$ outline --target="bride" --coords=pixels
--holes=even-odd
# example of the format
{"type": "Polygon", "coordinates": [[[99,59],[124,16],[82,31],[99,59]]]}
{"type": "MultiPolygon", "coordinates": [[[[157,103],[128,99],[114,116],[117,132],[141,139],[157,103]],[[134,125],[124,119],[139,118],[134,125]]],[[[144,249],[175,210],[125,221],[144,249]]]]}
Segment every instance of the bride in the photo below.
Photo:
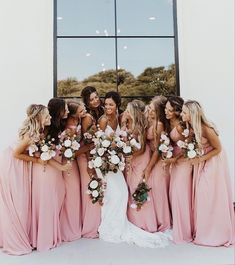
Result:
{"type": "MultiPolygon", "coordinates": [[[[109,171],[106,177],[107,186],[105,191],[104,204],[101,210],[101,223],[98,230],[100,238],[106,241],[117,243],[120,242],[125,242],[135,244],[142,247],[164,247],[168,244],[170,236],[161,232],[151,233],[145,231],[139,228],[128,221],[127,216],[128,190],[122,171],[116,173],[109,171]]],[[[117,113],[121,104],[121,99],[119,94],[114,91],[109,91],[105,97],[105,114],[99,119],[99,128],[109,135],[114,132],[118,133],[120,129],[117,113]]]]}

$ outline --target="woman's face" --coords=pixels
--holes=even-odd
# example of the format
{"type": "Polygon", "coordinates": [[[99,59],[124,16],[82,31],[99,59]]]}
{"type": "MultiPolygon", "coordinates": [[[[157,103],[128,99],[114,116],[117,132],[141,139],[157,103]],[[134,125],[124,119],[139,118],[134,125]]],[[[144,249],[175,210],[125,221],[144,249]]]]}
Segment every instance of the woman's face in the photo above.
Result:
{"type": "Polygon", "coordinates": [[[68,111],[68,106],[69,105],[65,104],[65,110],[62,116],[62,119],[66,119],[68,117],[69,109],[68,111]]]}
{"type": "Polygon", "coordinates": [[[116,113],[117,109],[117,108],[116,104],[112,98],[109,98],[105,99],[105,112],[107,115],[111,115],[116,113]]]}
{"type": "Polygon", "coordinates": [[[51,117],[47,108],[46,108],[43,113],[41,119],[41,123],[43,127],[45,126],[49,126],[51,123],[51,117]]]}
{"type": "Polygon", "coordinates": [[[184,105],[183,104],[181,115],[183,121],[186,122],[190,122],[191,118],[190,120],[190,116],[189,109],[184,105]]]}
{"type": "Polygon", "coordinates": [[[100,99],[97,93],[96,92],[92,92],[94,93],[91,93],[89,100],[89,107],[93,109],[97,108],[99,107],[101,102],[100,103],[100,99]]]}
{"type": "Polygon", "coordinates": [[[170,120],[171,119],[176,117],[174,109],[171,105],[169,101],[166,103],[165,110],[166,119],[170,120]]]}
{"type": "Polygon", "coordinates": [[[76,113],[76,117],[80,119],[84,117],[85,117],[86,113],[86,110],[84,105],[80,105],[77,109],[76,113]]]}

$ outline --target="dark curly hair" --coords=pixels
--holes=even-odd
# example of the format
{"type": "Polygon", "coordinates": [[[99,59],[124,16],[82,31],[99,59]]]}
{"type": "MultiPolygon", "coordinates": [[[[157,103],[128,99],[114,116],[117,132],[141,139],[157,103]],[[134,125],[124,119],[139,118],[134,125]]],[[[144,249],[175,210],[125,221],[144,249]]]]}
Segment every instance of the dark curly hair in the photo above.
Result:
{"type": "Polygon", "coordinates": [[[95,110],[91,108],[90,107],[90,95],[93,93],[97,93],[98,95],[96,88],[91,86],[86,86],[81,92],[81,96],[86,108],[87,112],[93,116],[96,121],[104,114],[104,109],[102,105],[102,100],[100,106],[95,110]]]}

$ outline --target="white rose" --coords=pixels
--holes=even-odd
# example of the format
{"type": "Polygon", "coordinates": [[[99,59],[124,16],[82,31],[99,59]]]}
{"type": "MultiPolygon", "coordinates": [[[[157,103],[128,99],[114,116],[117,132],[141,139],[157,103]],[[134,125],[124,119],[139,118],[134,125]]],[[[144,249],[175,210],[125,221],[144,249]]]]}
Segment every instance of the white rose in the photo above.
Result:
{"type": "Polygon", "coordinates": [[[166,158],[171,158],[173,154],[171,151],[167,151],[166,158]]]}
{"type": "Polygon", "coordinates": [[[92,159],[91,161],[88,162],[88,166],[90,169],[94,168],[94,164],[92,159]]]}
{"type": "Polygon", "coordinates": [[[185,129],[182,134],[183,135],[186,137],[190,136],[189,135],[189,129],[185,129]]]}
{"type": "Polygon", "coordinates": [[[185,142],[181,140],[177,141],[177,146],[179,146],[181,148],[185,148],[185,142]]]}
{"type": "Polygon", "coordinates": [[[65,139],[64,146],[66,147],[70,147],[72,143],[71,140],[67,139],[66,141],[65,139]]]}
{"type": "Polygon", "coordinates": [[[161,139],[165,141],[166,140],[169,138],[164,134],[161,134],[161,139]]]}
{"type": "Polygon", "coordinates": [[[119,136],[116,136],[114,140],[115,142],[119,142],[121,140],[119,136]]]}
{"type": "Polygon", "coordinates": [[[66,149],[66,151],[64,152],[64,156],[67,158],[71,158],[73,155],[72,150],[70,148],[66,149]]]}
{"type": "Polygon", "coordinates": [[[77,141],[73,141],[72,144],[72,146],[71,146],[73,150],[79,150],[80,146],[80,145],[77,141]]]}
{"type": "Polygon", "coordinates": [[[101,157],[96,157],[95,160],[93,160],[94,167],[101,167],[102,163],[102,161],[101,157]]]}
{"type": "Polygon", "coordinates": [[[125,163],[121,162],[118,164],[119,168],[120,171],[124,171],[125,167],[125,163]]]}
{"type": "Polygon", "coordinates": [[[170,142],[169,138],[168,138],[164,140],[164,144],[167,145],[171,144],[170,143],[170,142]]]}
{"type": "Polygon", "coordinates": [[[92,197],[96,198],[100,195],[99,194],[97,190],[93,190],[95,191],[92,191],[91,195],[92,193],[92,197]]]}
{"type": "Polygon", "coordinates": [[[43,154],[42,152],[40,156],[41,160],[46,161],[50,159],[51,158],[48,152],[43,152],[43,154]]]}
{"type": "Polygon", "coordinates": [[[49,149],[47,145],[43,145],[41,148],[42,152],[47,152],[49,149]]]}
{"type": "Polygon", "coordinates": [[[141,144],[137,142],[135,146],[138,150],[141,149],[141,144]]]}
{"type": "Polygon", "coordinates": [[[112,155],[110,160],[111,162],[112,163],[116,165],[120,162],[120,160],[118,156],[116,155],[112,155]]]}
{"type": "Polygon", "coordinates": [[[131,153],[132,150],[130,146],[126,146],[123,148],[123,152],[126,154],[131,153]]]}
{"type": "Polygon", "coordinates": [[[93,155],[96,154],[96,148],[95,148],[91,150],[90,153],[91,154],[93,155]]]}
{"type": "Polygon", "coordinates": [[[91,189],[96,189],[98,186],[98,181],[96,180],[92,180],[94,181],[91,181],[90,185],[89,185],[91,189]]]}
{"type": "Polygon", "coordinates": [[[102,156],[104,154],[105,150],[104,148],[99,148],[97,151],[97,153],[100,155],[98,156],[102,156]]]}
{"type": "Polygon", "coordinates": [[[187,152],[187,154],[188,158],[193,159],[191,158],[195,158],[197,154],[195,151],[196,150],[191,150],[187,152]]]}
{"type": "Polygon", "coordinates": [[[105,140],[102,142],[102,146],[106,148],[110,146],[111,142],[109,140],[105,140]]]}
{"type": "Polygon", "coordinates": [[[51,156],[51,158],[56,156],[56,152],[53,150],[49,150],[49,153],[48,151],[50,158],[51,156]]]}
{"type": "Polygon", "coordinates": [[[163,152],[164,153],[168,151],[168,147],[164,144],[162,144],[159,146],[159,150],[163,152]]]}
{"type": "Polygon", "coordinates": [[[188,149],[191,150],[195,149],[194,148],[194,144],[190,143],[188,145],[188,149]]]}
{"type": "Polygon", "coordinates": [[[104,135],[104,132],[100,130],[96,132],[95,135],[99,138],[104,135]]]}
{"type": "Polygon", "coordinates": [[[137,142],[134,138],[132,139],[131,139],[130,143],[133,147],[134,146],[138,143],[137,142]]]}
{"type": "Polygon", "coordinates": [[[124,146],[124,142],[122,141],[118,141],[117,143],[117,147],[122,148],[124,146]]]}

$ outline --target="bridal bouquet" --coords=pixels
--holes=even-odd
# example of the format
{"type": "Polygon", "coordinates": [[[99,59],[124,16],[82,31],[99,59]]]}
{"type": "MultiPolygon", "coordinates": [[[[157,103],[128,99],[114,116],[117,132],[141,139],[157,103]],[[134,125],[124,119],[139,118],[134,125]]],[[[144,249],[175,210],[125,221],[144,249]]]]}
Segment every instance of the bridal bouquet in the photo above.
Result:
{"type": "Polygon", "coordinates": [[[55,140],[53,137],[52,140],[49,134],[46,138],[43,133],[40,137],[39,141],[29,146],[29,155],[39,157],[41,160],[46,161],[47,161],[54,157],[56,154],[55,149],[56,151],[56,146],[54,142],[55,140]]]}
{"type": "Polygon", "coordinates": [[[150,201],[150,197],[148,196],[148,192],[152,189],[148,187],[148,186],[144,179],[143,181],[139,183],[134,193],[132,194],[133,202],[131,205],[131,208],[136,209],[139,211],[145,203],[145,202],[150,201]]]}
{"type": "Polygon", "coordinates": [[[186,140],[184,141],[181,140],[177,141],[177,146],[179,146],[183,151],[185,159],[186,158],[192,159],[199,156],[203,155],[203,151],[199,149],[196,141],[194,137],[190,140],[189,138],[184,139],[186,140]]]}
{"type": "Polygon", "coordinates": [[[89,195],[91,199],[93,204],[97,202],[102,206],[103,204],[104,193],[106,185],[104,181],[100,178],[95,176],[92,176],[90,182],[88,184],[88,188],[87,192],[89,195]]]}
{"type": "Polygon", "coordinates": [[[101,172],[104,177],[109,171],[116,173],[118,170],[123,171],[125,167],[125,162],[122,150],[122,147],[124,143],[121,139],[117,134],[113,133],[109,135],[105,134],[102,130],[98,130],[94,135],[92,139],[95,145],[95,148],[90,151],[91,159],[88,163],[88,167],[91,169],[95,169],[97,173],[98,172],[101,172]]]}
{"type": "Polygon", "coordinates": [[[171,144],[170,139],[168,136],[168,134],[164,132],[164,133],[161,134],[160,139],[160,144],[158,148],[159,153],[160,153],[163,160],[166,159],[168,159],[172,157],[173,155],[173,148],[171,144]]]}
{"type": "Polygon", "coordinates": [[[66,130],[62,132],[59,136],[59,145],[57,145],[57,149],[60,151],[60,155],[61,155],[65,158],[70,161],[75,159],[76,151],[78,151],[80,147],[80,143],[81,136],[79,132],[79,131],[74,132],[74,131],[70,129],[66,129],[66,130]]]}

